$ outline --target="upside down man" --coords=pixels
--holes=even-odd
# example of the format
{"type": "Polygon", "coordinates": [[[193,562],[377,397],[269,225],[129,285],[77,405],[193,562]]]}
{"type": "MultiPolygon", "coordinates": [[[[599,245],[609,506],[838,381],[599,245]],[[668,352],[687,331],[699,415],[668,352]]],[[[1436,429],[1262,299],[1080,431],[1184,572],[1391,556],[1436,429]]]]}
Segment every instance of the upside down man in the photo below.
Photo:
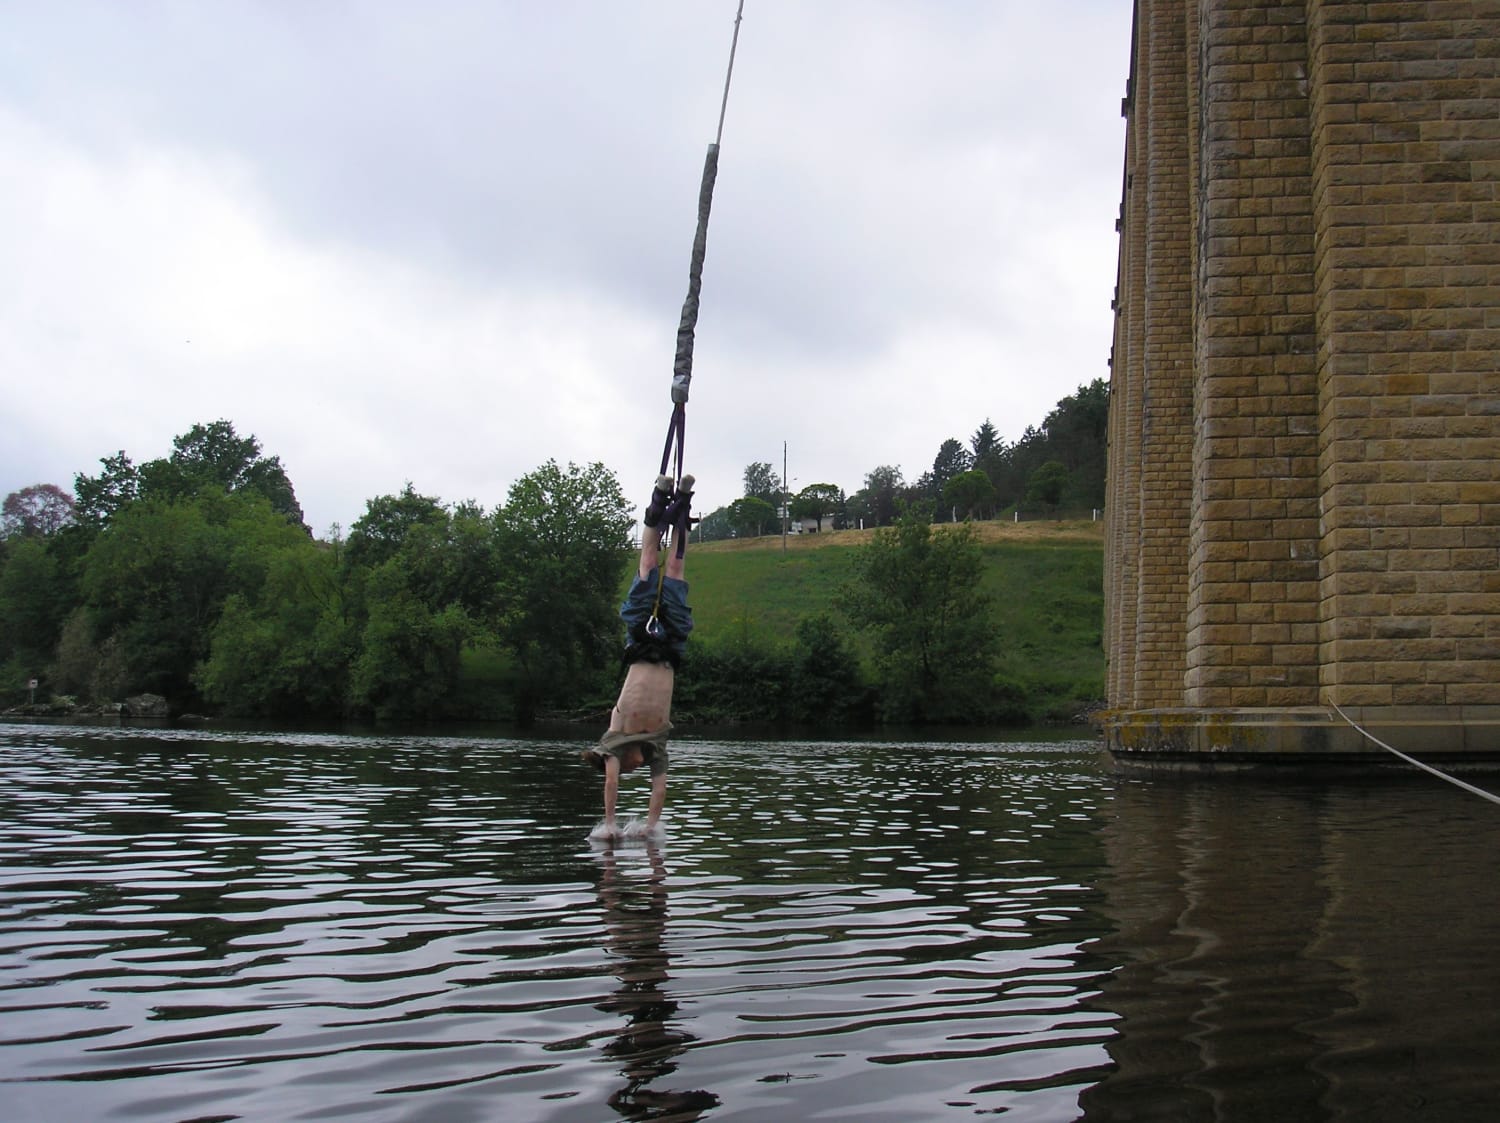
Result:
{"type": "Polygon", "coordinates": [[[659,476],[642,520],[644,524],[638,570],[619,612],[626,630],[626,676],[611,715],[609,727],[595,747],[584,751],[582,757],[604,773],[604,820],[590,836],[601,839],[619,838],[615,815],[620,775],[646,766],[651,770],[651,788],[646,825],[647,834],[657,833],[666,794],[671,705],[676,671],[693,625],[684,576],[686,543],[691,524],[690,506],[695,477],[685,474],[677,484],[666,474],[659,476]],[[661,558],[663,535],[670,528],[673,546],[665,559],[661,558]]]}

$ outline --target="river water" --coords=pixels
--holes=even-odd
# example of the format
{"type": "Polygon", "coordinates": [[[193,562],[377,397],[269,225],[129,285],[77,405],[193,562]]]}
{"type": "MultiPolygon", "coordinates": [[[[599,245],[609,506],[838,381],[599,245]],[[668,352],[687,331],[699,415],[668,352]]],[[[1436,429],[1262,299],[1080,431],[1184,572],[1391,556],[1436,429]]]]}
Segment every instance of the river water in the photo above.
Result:
{"type": "MultiPolygon", "coordinates": [[[[1482,1120],[1500,1117],[1500,808],[1425,776],[1284,781],[1121,778],[1089,739],[964,743],[681,740],[675,744],[665,840],[591,845],[600,785],[568,742],[502,738],[155,731],[0,725],[0,1116],[6,1123],[225,1120],[491,1121],[656,1119],[925,1121],[1002,1115],[1011,1120],[1482,1120]]],[[[646,780],[627,777],[626,809],[643,810],[646,780]]]]}

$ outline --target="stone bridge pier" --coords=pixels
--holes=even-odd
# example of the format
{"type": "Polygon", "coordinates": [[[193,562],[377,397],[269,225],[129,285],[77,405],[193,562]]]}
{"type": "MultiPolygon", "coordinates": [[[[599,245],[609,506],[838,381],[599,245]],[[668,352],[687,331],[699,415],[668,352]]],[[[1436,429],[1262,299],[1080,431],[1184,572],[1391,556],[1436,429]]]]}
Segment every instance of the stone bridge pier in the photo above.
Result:
{"type": "Polygon", "coordinates": [[[1350,725],[1430,762],[1500,760],[1500,4],[1492,0],[1375,3],[1344,0],[1138,0],[1124,109],[1127,129],[1111,391],[1106,569],[1107,747],[1122,765],[1186,767],[1394,759],[1350,725]]]}

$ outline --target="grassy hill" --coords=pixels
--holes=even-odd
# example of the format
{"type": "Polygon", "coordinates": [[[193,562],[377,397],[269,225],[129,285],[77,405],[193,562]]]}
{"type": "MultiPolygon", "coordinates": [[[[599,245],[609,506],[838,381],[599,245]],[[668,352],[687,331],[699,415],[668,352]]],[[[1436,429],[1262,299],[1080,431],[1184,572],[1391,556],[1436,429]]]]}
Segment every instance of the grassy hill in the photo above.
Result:
{"type": "MultiPolygon", "coordinates": [[[[1022,692],[1035,718],[1067,718],[1103,694],[1104,663],[1102,649],[1103,523],[1087,521],[976,523],[986,562],[985,587],[995,601],[995,625],[1003,637],[1002,686],[1022,692]]],[[[696,626],[694,642],[711,646],[741,644],[770,648],[791,642],[800,619],[825,613],[837,617],[836,593],[849,577],[854,553],[874,531],[843,531],[809,535],[749,539],[690,546],[687,569],[696,626]]]]}

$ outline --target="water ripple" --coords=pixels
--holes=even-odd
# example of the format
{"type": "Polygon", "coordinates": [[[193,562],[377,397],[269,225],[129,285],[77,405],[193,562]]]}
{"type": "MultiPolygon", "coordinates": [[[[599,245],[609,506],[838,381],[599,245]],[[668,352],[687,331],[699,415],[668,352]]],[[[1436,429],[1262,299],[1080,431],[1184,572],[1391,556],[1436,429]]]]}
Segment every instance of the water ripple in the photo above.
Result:
{"type": "Polygon", "coordinates": [[[77,1116],[317,1119],[352,1112],[365,1119],[484,1116],[502,1095],[508,1119],[597,1118],[601,1109],[632,1119],[672,1111],[687,1119],[722,1104],[724,1082],[748,1064],[752,1103],[813,1083],[843,1088],[850,1074],[1030,1051],[1076,1053],[1108,1036],[1108,1023],[1077,1010],[1090,975],[1078,969],[1079,945],[1041,938],[1039,930],[1087,918],[1087,892],[1002,847],[1026,843],[1015,819],[1056,799],[1032,787],[1008,807],[995,799],[993,754],[915,745],[888,755],[926,761],[921,781],[893,786],[886,756],[868,746],[811,746],[785,756],[778,786],[748,800],[743,760],[781,752],[776,745],[688,745],[675,755],[671,841],[664,847],[594,850],[583,843],[598,795],[564,764],[571,754],[554,744],[456,739],[48,731],[9,727],[4,734],[0,902],[0,1010],[14,1029],[0,1043],[0,1071],[29,1117],[77,1116]],[[975,854],[975,839],[1003,850],[975,854]]]}
{"type": "MultiPolygon", "coordinates": [[[[1196,826],[1207,821],[1243,850],[1229,803],[1212,820],[1136,803],[1139,789],[1117,783],[1088,744],[683,743],[675,748],[667,842],[598,849],[585,841],[598,813],[597,780],[577,767],[575,744],[506,739],[58,730],[0,726],[0,1015],[0,1068],[10,1119],[518,1120],[843,1118],[913,1120],[957,1112],[1039,1120],[1105,1117],[1157,1080],[1189,1100],[1217,1068],[1139,1070],[1121,1038],[1186,1040],[1237,995],[1235,980],[1253,969],[1269,980],[1292,948],[1319,1016],[1297,1007],[1296,987],[1269,988],[1308,1040],[1329,1034],[1355,992],[1309,948],[1338,941],[1327,874],[1284,861],[1267,889],[1284,913],[1303,899],[1325,902],[1280,942],[1228,962],[1187,934],[1209,924],[1198,885],[1228,876],[1243,891],[1256,877],[1222,871],[1234,852],[1196,826]],[[1201,980],[1213,992],[1164,1028],[1150,996],[1196,1002],[1201,980]],[[1131,870],[1151,846],[1183,848],[1168,863],[1131,870]]],[[[1300,818],[1283,805],[1279,821],[1315,838],[1338,827],[1314,801],[1300,818]]],[[[1346,823],[1369,846],[1372,817],[1362,810],[1346,823]]],[[[631,780],[624,797],[638,809],[646,787],[631,780]]],[[[1321,1075],[1307,1088],[1326,1098],[1335,1076],[1321,1075]]],[[[1317,1060],[1347,1085],[1350,1068],[1317,1060]]],[[[1417,830],[1400,817],[1378,830],[1417,830]]]]}

